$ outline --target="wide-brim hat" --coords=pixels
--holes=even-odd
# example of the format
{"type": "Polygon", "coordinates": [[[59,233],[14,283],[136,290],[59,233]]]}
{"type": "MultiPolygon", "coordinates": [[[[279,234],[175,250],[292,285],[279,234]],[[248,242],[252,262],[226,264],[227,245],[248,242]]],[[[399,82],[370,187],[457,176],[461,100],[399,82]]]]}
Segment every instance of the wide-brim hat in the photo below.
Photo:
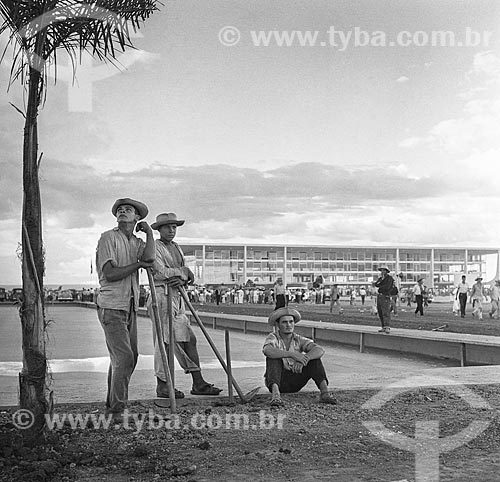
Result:
{"type": "Polygon", "coordinates": [[[378,269],[379,271],[386,270],[389,274],[390,270],[387,266],[381,266],[383,267],[379,267],[378,269]]]}
{"type": "Polygon", "coordinates": [[[478,277],[474,280],[476,281],[480,281],[484,279],[482,277],[478,277]]]}
{"type": "Polygon", "coordinates": [[[117,209],[122,205],[129,205],[134,206],[138,213],[140,217],[140,219],[144,219],[147,215],[149,211],[146,205],[140,201],[134,200],[130,198],[122,198],[116,200],[112,208],[112,213],[116,218],[117,209]]]}
{"type": "Polygon", "coordinates": [[[425,281],[425,278],[418,278],[417,282],[424,281],[425,281]]]}
{"type": "Polygon", "coordinates": [[[292,308],[284,307],[276,310],[271,313],[268,319],[268,322],[271,326],[283,316],[291,316],[294,318],[294,322],[297,323],[301,320],[301,316],[299,312],[292,308]]]}
{"type": "Polygon", "coordinates": [[[174,224],[178,226],[182,226],[185,222],[185,220],[182,220],[178,219],[176,214],[174,213],[161,213],[163,214],[159,214],[156,218],[156,222],[152,224],[151,223],[151,228],[157,230],[162,226],[168,224],[174,224]]]}

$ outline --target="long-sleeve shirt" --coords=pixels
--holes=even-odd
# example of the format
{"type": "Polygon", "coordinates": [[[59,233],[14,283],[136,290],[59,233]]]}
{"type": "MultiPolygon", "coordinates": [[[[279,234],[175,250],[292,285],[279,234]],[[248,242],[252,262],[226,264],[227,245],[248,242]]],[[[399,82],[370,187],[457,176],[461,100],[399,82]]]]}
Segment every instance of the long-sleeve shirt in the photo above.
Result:
{"type": "Polygon", "coordinates": [[[186,281],[188,278],[186,271],[183,252],[178,244],[172,241],[170,244],[166,244],[158,238],[155,242],[156,255],[153,266],[155,286],[164,286],[166,279],[177,276],[186,281]]]}
{"type": "Polygon", "coordinates": [[[390,296],[391,295],[391,291],[394,284],[394,279],[389,275],[384,276],[386,277],[379,277],[377,281],[375,282],[374,286],[378,288],[378,293],[386,296],[390,296]]]}

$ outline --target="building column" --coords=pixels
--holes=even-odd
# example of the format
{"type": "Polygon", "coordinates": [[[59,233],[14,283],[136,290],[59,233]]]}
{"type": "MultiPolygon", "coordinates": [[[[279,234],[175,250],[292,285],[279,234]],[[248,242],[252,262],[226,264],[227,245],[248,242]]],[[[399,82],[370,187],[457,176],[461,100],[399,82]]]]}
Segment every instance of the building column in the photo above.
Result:
{"type": "Polygon", "coordinates": [[[288,247],[284,246],[284,255],[283,274],[283,283],[286,287],[287,281],[286,282],[287,269],[287,248],[288,247]]]}
{"type": "Polygon", "coordinates": [[[497,253],[497,265],[495,279],[500,279],[500,250],[498,250],[497,253]]]}
{"type": "Polygon", "coordinates": [[[395,271],[396,269],[396,275],[400,273],[400,252],[399,248],[396,248],[396,266],[395,271]]]}
{"type": "Polygon", "coordinates": [[[243,247],[244,256],[243,261],[243,284],[246,284],[247,278],[247,247],[245,244],[243,247]]]}
{"type": "Polygon", "coordinates": [[[464,257],[465,255],[464,262],[464,269],[466,276],[468,273],[468,251],[466,248],[464,251],[464,257]]]}
{"type": "Polygon", "coordinates": [[[205,267],[206,251],[204,243],[202,246],[202,267],[201,284],[204,285],[205,285],[205,267]]]}
{"type": "Polygon", "coordinates": [[[430,278],[431,276],[430,284],[430,288],[434,288],[434,248],[431,248],[431,252],[430,269],[430,278]]]}

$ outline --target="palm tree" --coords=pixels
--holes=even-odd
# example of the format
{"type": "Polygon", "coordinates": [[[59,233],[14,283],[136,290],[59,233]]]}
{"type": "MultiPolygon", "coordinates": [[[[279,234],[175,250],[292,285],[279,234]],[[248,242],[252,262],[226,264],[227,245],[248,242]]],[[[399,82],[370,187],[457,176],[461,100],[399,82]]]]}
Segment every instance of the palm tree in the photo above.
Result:
{"type": "Polygon", "coordinates": [[[113,62],[117,49],[122,52],[127,47],[132,47],[129,32],[134,31],[158,8],[158,0],[88,0],[86,4],[73,0],[0,0],[0,34],[8,31],[9,43],[14,50],[11,71],[11,82],[19,80],[27,91],[25,110],[16,109],[25,117],[23,158],[22,254],[22,272],[23,296],[20,312],[22,330],[23,369],[19,376],[20,384],[19,406],[34,413],[34,424],[28,432],[29,438],[36,439],[42,435],[45,427],[45,414],[50,412],[52,407],[47,381],[47,363],[45,351],[45,322],[43,289],[44,265],[44,252],[42,236],[42,215],[38,172],[41,159],[38,155],[38,139],[37,122],[39,110],[45,99],[48,67],[57,65],[58,52],[67,52],[75,68],[80,54],[84,49],[98,59],[113,62]]]}

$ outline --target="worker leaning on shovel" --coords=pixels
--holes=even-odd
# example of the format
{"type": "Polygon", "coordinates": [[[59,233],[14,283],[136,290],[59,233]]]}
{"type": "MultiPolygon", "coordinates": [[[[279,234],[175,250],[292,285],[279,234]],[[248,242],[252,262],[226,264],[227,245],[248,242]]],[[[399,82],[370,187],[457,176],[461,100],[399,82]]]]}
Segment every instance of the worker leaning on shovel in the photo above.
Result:
{"type": "MultiPolygon", "coordinates": [[[[218,395],[222,390],[207,382],[202,377],[198,352],[196,345],[197,341],[186,314],[184,301],[180,295],[178,288],[194,282],[194,275],[185,264],[184,255],[179,245],[172,240],[176,237],[177,227],[183,225],[185,221],[178,219],[176,213],[164,213],[158,215],[151,228],[159,231],[160,239],[155,240],[156,255],[153,267],[155,287],[162,328],[163,340],[168,353],[169,325],[169,291],[171,296],[174,337],[175,341],[174,352],[179,363],[186,373],[190,373],[193,381],[191,395],[218,395]]],[[[154,368],[157,381],[156,395],[164,399],[169,397],[167,382],[159,346],[157,342],[155,330],[153,328],[154,354],[154,368]]],[[[152,298],[150,295],[147,305],[149,315],[154,322],[154,315],[152,305],[152,298]]],[[[175,388],[175,398],[184,398],[184,393],[175,388]]]]}
{"type": "Polygon", "coordinates": [[[103,329],[110,358],[106,404],[106,412],[112,415],[114,421],[120,423],[128,398],[128,386],[138,358],[137,325],[137,313],[139,302],[139,269],[151,267],[154,260],[155,252],[153,233],[146,221],[140,221],[148,215],[148,207],[141,202],[128,198],[123,198],[116,201],[111,210],[117,221],[117,227],[102,233],[97,245],[96,256],[96,266],[99,278],[100,288],[97,300],[98,316],[103,329]],[[146,233],[146,242],[134,235],[134,229],[146,233]]]}

